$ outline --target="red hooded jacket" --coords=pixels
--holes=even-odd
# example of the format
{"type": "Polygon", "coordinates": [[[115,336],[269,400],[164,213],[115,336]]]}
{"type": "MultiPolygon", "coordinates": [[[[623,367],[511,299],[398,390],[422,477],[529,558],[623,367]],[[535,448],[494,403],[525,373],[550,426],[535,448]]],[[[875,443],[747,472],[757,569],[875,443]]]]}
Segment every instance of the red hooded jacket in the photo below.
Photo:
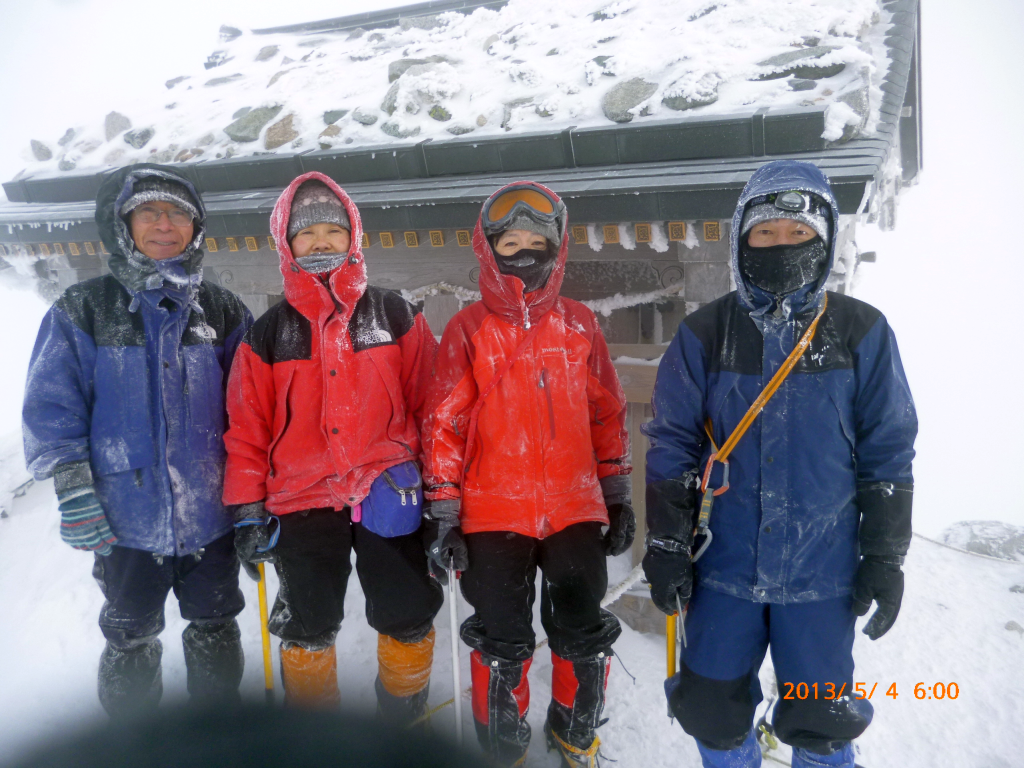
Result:
{"type": "Polygon", "coordinates": [[[228,454],[223,498],[226,505],[265,501],[267,509],[276,514],[325,507],[342,508],[363,501],[374,479],[386,468],[420,456],[419,429],[423,414],[426,386],[438,346],[423,317],[397,293],[367,285],[366,268],[361,250],[362,226],[358,210],[346,193],[329,177],[315,172],[300,175],[282,193],[271,216],[270,229],[277,243],[286,298],[254,323],[240,346],[230,374],[227,396],[229,427],[224,439],[228,454]],[[351,244],[346,262],[331,272],[326,286],[320,276],[303,271],[295,262],[286,235],[293,197],[300,184],[314,178],[328,185],[344,204],[351,223],[351,244]]]}
{"type": "Polygon", "coordinates": [[[541,539],[576,523],[590,521],[609,523],[605,503],[628,498],[629,451],[625,399],[595,314],[579,302],[559,296],[568,250],[567,236],[563,234],[555,266],[544,288],[524,295],[521,279],[499,273],[494,254],[478,219],[472,244],[480,265],[481,300],[463,309],[446,325],[429,394],[429,416],[424,426],[426,499],[461,499],[461,527],[467,533],[502,529],[541,539]],[[491,381],[514,356],[511,366],[491,389],[491,381]],[[470,428],[480,393],[488,391],[470,428]]]}

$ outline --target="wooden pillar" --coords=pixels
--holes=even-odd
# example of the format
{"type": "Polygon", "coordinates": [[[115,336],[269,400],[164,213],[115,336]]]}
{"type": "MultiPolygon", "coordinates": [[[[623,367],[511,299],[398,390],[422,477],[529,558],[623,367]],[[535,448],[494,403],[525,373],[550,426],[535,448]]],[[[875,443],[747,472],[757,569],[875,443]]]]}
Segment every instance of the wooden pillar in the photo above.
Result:
{"type": "Polygon", "coordinates": [[[640,427],[654,416],[650,404],[631,402],[628,407],[628,414],[631,451],[631,461],[633,469],[631,477],[633,506],[637,524],[636,534],[632,547],[632,565],[636,565],[642,560],[645,550],[646,520],[646,507],[645,500],[646,484],[645,480],[646,470],[646,454],[649,448],[648,440],[641,432],[640,427]]]}
{"type": "Polygon", "coordinates": [[[646,454],[650,444],[640,431],[640,426],[654,417],[650,403],[658,368],[652,361],[665,351],[665,345],[618,344],[609,346],[613,357],[622,356],[652,360],[651,364],[619,363],[615,365],[628,404],[627,413],[627,426],[630,436],[632,473],[631,477],[633,506],[637,521],[637,531],[632,550],[632,561],[634,566],[640,562],[645,551],[644,540],[646,532],[645,497],[646,454]]]}

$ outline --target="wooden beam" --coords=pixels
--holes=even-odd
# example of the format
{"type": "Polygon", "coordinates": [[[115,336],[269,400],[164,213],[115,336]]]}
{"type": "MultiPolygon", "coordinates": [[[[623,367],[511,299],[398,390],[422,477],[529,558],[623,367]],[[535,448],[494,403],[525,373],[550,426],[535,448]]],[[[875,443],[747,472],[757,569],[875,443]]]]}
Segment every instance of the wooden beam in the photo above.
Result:
{"type": "Polygon", "coordinates": [[[664,354],[667,350],[669,344],[627,344],[609,343],[608,346],[610,354],[613,360],[620,357],[629,357],[647,360],[652,360],[657,358],[664,354]]]}
{"type": "Polygon", "coordinates": [[[653,393],[654,384],[658,369],[657,365],[629,364],[622,364],[614,363],[628,403],[649,404],[653,393]]]}

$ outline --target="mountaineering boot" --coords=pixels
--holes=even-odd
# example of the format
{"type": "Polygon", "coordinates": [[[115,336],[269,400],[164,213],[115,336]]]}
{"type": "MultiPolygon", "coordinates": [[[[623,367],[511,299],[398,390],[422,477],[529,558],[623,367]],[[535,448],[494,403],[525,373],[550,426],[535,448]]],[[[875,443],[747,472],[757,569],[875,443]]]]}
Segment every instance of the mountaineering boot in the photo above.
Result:
{"type": "Polygon", "coordinates": [[[108,642],[101,655],[98,676],[98,693],[101,704],[111,718],[120,718],[137,715],[155,710],[162,695],[162,678],[161,667],[162,645],[158,638],[126,648],[116,648],[108,642]]]}
{"type": "Polygon", "coordinates": [[[426,728],[426,719],[429,684],[419,691],[407,696],[396,696],[387,691],[379,675],[375,681],[375,687],[377,698],[377,714],[380,720],[389,726],[399,729],[412,726],[414,724],[420,725],[426,728]],[[418,722],[421,718],[425,718],[423,723],[418,722]]]}
{"type": "Polygon", "coordinates": [[[239,688],[244,668],[244,657],[241,642],[241,634],[237,622],[233,620],[226,622],[200,624],[193,622],[184,630],[182,636],[187,675],[187,686],[192,702],[197,703],[215,702],[240,704],[239,688]]]}
{"type": "Polygon", "coordinates": [[[590,746],[586,749],[579,749],[569,744],[557,736],[553,731],[550,721],[545,721],[544,730],[547,741],[547,748],[549,752],[556,751],[563,757],[562,763],[569,768],[596,768],[599,749],[601,742],[596,736],[590,746]]]}
{"type": "Polygon", "coordinates": [[[378,705],[377,714],[388,725],[398,728],[407,727],[426,714],[435,635],[432,627],[427,636],[418,642],[404,643],[384,634],[378,634],[378,676],[375,682],[378,705]]]}
{"type": "Polygon", "coordinates": [[[737,748],[722,750],[712,749],[697,739],[698,749],[701,755],[703,768],[759,768],[762,764],[762,751],[752,730],[743,743],[737,748]]]}
{"type": "Polygon", "coordinates": [[[549,750],[556,749],[560,752],[566,764],[573,767],[579,766],[594,767],[600,742],[595,730],[603,723],[600,719],[605,704],[605,693],[610,667],[611,651],[572,661],[560,657],[552,651],[552,698],[545,727],[549,750]]]}
{"type": "Polygon", "coordinates": [[[529,686],[527,674],[533,658],[522,661],[502,659],[475,651],[471,654],[472,706],[478,740],[486,755],[497,765],[510,767],[523,764],[530,741],[531,729],[526,720],[529,707],[529,686]]]}
{"type": "Polygon", "coordinates": [[[311,709],[336,709],[340,707],[340,695],[337,683],[337,670],[336,651],[334,645],[318,650],[307,650],[296,644],[282,642],[280,654],[282,681],[285,694],[285,705],[293,707],[311,709]]]}
{"type": "Polygon", "coordinates": [[[842,748],[828,755],[822,755],[800,747],[794,747],[792,757],[792,768],[855,768],[855,758],[852,744],[847,742],[842,748]]]}

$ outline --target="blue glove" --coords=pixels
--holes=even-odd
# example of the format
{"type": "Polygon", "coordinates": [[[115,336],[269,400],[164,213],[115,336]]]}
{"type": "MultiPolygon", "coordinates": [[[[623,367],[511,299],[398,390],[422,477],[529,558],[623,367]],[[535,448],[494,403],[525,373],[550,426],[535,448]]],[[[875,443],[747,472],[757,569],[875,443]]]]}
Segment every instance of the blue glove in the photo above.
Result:
{"type": "Polygon", "coordinates": [[[93,551],[102,556],[110,555],[117,538],[112,531],[91,485],[58,493],[59,509],[61,513],[61,525],[60,530],[62,540],[74,548],[85,551],[93,551]]]}

